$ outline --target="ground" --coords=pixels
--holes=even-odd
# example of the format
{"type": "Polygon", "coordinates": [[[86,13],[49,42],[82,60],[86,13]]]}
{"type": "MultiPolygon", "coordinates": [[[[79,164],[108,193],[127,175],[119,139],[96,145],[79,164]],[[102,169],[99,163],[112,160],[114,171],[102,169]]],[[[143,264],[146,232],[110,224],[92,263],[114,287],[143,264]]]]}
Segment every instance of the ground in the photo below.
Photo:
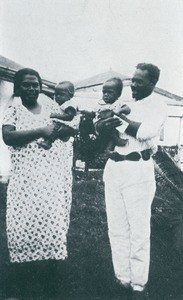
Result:
{"type": "MultiPolygon", "coordinates": [[[[75,175],[73,190],[73,202],[71,214],[71,222],[68,237],[68,248],[69,256],[66,262],[66,271],[64,279],[64,291],[66,300],[117,300],[119,295],[118,287],[115,281],[112,264],[110,247],[108,237],[102,178],[102,172],[95,173],[89,172],[75,175]]],[[[158,223],[158,218],[156,215],[157,207],[155,207],[158,198],[155,198],[153,209],[154,220],[152,226],[151,249],[151,260],[149,282],[148,286],[151,300],[183,300],[183,295],[182,274],[181,261],[172,244],[170,228],[163,223],[158,223]]],[[[6,244],[5,220],[6,187],[4,184],[0,184],[1,207],[0,212],[0,229],[1,233],[0,254],[0,262],[1,290],[3,290],[3,285],[6,279],[6,269],[9,263],[8,256],[8,252],[6,244]]]]}

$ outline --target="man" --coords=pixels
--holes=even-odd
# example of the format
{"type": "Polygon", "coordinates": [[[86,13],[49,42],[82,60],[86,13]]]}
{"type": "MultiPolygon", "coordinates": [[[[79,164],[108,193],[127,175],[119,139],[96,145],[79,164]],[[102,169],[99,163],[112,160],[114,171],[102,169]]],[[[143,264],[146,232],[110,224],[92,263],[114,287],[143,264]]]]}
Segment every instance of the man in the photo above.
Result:
{"type": "Polygon", "coordinates": [[[125,115],[121,115],[122,120],[111,118],[98,121],[96,125],[96,129],[99,134],[109,134],[113,128],[115,128],[122,124],[124,128],[123,138],[128,139],[128,143],[123,146],[116,146],[113,153],[107,163],[104,170],[105,196],[109,236],[111,247],[113,264],[116,277],[122,286],[127,290],[128,288],[132,289],[132,299],[145,299],[145,286],[148,280],[150,253],[150,227],[151,205],[155,192],[155,182],[153,161],[151,157],[156,151],[158,137],[167,115],[165,103],[161,99],[156,99],[156,95],[152,93],[155,86],[159,78],[160,70],[155,66],[151,64],[142,63],[137,65],[136,70],[133,76],[131,85],[132,97],[136,100],[129,104],[131,111],[127,118],[125,115]]]}

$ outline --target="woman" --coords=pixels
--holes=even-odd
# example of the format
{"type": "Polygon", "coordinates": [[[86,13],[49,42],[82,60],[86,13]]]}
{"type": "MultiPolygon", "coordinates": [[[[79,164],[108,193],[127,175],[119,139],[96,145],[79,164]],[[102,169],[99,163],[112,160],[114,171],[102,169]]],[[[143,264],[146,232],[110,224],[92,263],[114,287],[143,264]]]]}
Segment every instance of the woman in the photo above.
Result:
{"type": "MultiPolygon", "coordinates": [[[[50,150],[45,150],[38,145],[37,141],[41,138],[49,138],[55,134],[54,126],[50,118],[50,114],[59,112],[59,107],[51,100],[39,101],[42,84],[41,78],[37,72],[31,69],[22,69],[15,74],[14,81],[14,95],[22,101],[15,100],[11,107],[8,108],[5,114],[3,124],[3,134],[4,142],[10,146],[13,168],[13,172],[10,178],[7,194],[7,226],[8,246],[12,265],[16,266],[16,277],[20,276],[20,283],[27,287],[30,278],[26,277],[28,273],[35,279],[34,286],[34,291],[38,282],[46,285],[43,287],[38,286],[39,291],[47,286],[49,291],[54,292],[48,284],[54,282],[53,277],[56,273],[53,267],[56,261],[63,261],[67,256],[67,243],[66,238],[68,229],[72,195],[72,140],[65,142],[59,139],[54,142],[50,150]],[[48,272],[53,280],[48,280],[48,272]],[[53,275],[49,272],[53,269],[53,275]]],[[[74,129],[66,125],[60,133],[60,138],[65,135],[73,135],[74,129]]]]}

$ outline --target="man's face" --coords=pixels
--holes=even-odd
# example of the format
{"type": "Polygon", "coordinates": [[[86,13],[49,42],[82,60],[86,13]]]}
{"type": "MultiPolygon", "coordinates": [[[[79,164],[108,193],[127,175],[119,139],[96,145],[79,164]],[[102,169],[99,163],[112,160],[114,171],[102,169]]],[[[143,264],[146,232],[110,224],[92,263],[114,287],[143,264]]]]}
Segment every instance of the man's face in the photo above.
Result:
{"type": "Polygon", "coordinates": [[[105,102],[106,103],[112,104],[113,103],[117,100],[119,96],[119,92],[118,92],[116,83],[111,81],[112,82],[106,82],[103,86],[103,99],[105,102]]]}
{"type": "Polygon", "coordinates": [[[67,101],[70,100],[71,96],[70,93],[69,93],[67,88],[62,86],[57,86],[55,90],[55,101],[60,105],[61,105],[67,101]]]}
{"type": "Polygon", "coordinates": [[[154,88],[154,84],[150,81],[149,77],[148,72],[147,70],[136,69],[136,70],[132,78],[131,87],[132,93],[132,97],[136,99],[136,100],[140,100],[150,95],[152,92],[154,88]]]}
{"type": "Polygon", "coordinates": [[[35,75],[30,75],[28,74],[23,77],[23,78],[19,88],[19,96],[21,97],[22,101],[25,106],[33,106],[37,101],[38,96],[40,92],[40,85],[38,79],[35,75]]]}

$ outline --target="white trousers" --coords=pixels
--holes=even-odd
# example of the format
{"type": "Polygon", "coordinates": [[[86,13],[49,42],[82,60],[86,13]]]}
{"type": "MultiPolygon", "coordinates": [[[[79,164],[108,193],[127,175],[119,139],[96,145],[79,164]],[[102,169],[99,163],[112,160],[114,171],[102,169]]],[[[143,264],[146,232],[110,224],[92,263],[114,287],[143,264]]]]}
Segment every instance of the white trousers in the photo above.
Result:
{"type": "Polygon", "coordinates": [[[154,167],[152,159],[145,161],[141,160],[137,162],[128,161],[116,162],[109,160],[106,165],[104,172],[105,192],[106,209],[108,225],[108,230],[111,247],[114,270],[116,276],[122,284],[130,284],[134,290],[143,290],[148,279],[150,256],[150,229],[151,205],[155,192],[155,186],[154,167]]]}

